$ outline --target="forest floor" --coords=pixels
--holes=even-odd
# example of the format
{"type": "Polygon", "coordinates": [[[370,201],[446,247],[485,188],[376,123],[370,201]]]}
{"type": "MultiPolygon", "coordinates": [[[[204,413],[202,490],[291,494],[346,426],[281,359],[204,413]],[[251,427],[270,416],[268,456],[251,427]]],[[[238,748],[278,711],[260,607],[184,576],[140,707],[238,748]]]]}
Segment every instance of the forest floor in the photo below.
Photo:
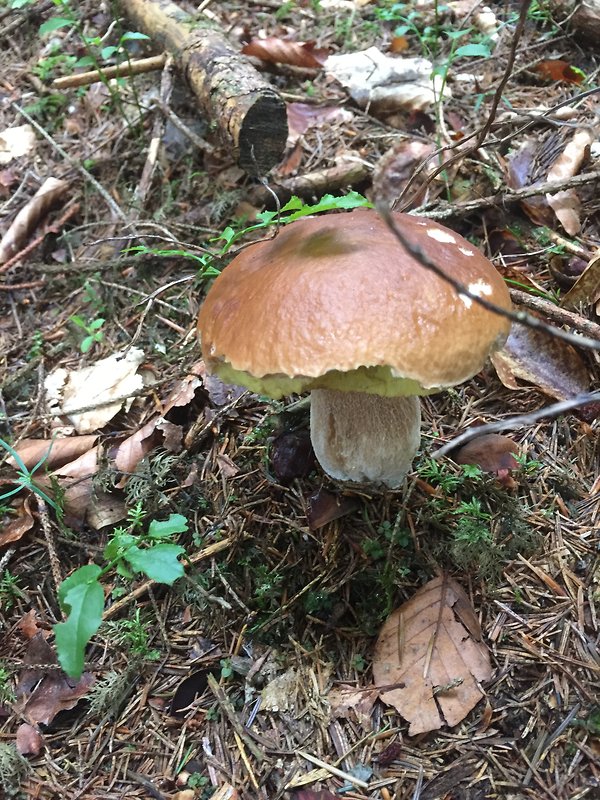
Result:
{"type": "MultiPolygon", "coordinates": [[[[226,265],[224,230],[250,227],[270,196],[238,167],[175,69],[65,90],[52,87],[52,79],[118,59],[124,47],[135,60],[158,52],[108,2],[5,2],[0,5],[0,134],[19,125],[23,152],[0,163],[0,230],[3,235],[47,178],[60,180],[52,206],[27,219],[0,271],[0,438],[28,459],[20,476],[5,447],[0,461],[0,796],[66,800],[140,798],[457,800],[495,798],[566,800],[600,797],[600,559],[598,430],[594,405],[508,430],[519,464],[492,451],[480,470],[433,458],[436,449],[470,427],[533,412],[598,385],[597,352],[539,338],[513,350],[496,372],[492,365],[458,388],[423,399],[422,448],[401,491],[357,491],[331,481],[310,457],[307,406],[271,401],[205,375],[195,323],[213,269],[226,265]],[[374,646],[387,618],[429,581],[441,575],[461,585],[476,615],[491,668],[476,706],[456,724],[411,735],[406,718],[379,698],[373,683],[374,646]],[[57,588],[76,568],[100,564],[104,620],[85,651],[85,671],[78,681],[58,669],[53,626],[63,619],[57,588]],[[186,551],[185,575],[168,587],[110,561],[104,549],[116,532],[149,546],[151,529],[186,551]],[[60,367],[69,375],[102,362],[74,403],[88,412],[59,417],[50,400],[60,367]],[[92,408],[107,385],[132,401],[118,409],[92,408]],[[113,359],[127,350],[134,369],[117,380],[113,359]],[[173,114],[167,118],[156,100],[161,95],[173,114]],[[182,132],[179,119],[196,134],[195,143],[182,132]]],[[[598,170],[600,123],[597,87],[600,55],[541,0],[530,3],[511,68],[520,4],[491,3],[496,19],[483,31],[469,2],[453,9],[390,2],[229,0],[201,5],[237,45],[259,34],[310,44],[303,51],[353,54],[373,46],[399,57],[427,57],[440,68],[451,94],[420,108],[386,111],[359,107],[325,67],[254,62],[288,104],[294,139],[267,181],[310,202],[350,191],[394,201],[418,174],[397,207],[439,217],[487,254],[512,288],[541,302],[536,313],[560,327],[564,296],[588,263],[595,272],[592,289],[578,282],[570,329],[593,336],[598,314],[599,181],[577,180],[598,170]],[[547,180],[565,182],[564,217],[541,194],[517,203],[509,192],[547,180]],[[435,177],[416,166],[439,148],[462,155],[435,177]],[[494,92],[508,76],[493,125],[472,152],[464,144],[488,122],[494,92]],[[309,174],[320,189],[315,197],[298,178],[309,174]]],[[[458,683],[438,689],[451,696],[458,683]]],[[[198,4],[177,3],[192,14],[198,4]]]]}

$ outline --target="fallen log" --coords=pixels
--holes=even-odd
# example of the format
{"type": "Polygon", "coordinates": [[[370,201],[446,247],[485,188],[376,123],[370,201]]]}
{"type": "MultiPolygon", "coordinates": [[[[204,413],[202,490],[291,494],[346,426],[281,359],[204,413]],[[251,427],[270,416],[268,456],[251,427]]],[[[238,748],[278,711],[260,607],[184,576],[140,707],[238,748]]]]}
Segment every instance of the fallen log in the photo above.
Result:
{"type": "Polygon", "coordinates": [[[230,147],[239,166],[252,176],[263,176],[282,159],[287,137],[287,120],[285,104],[275,91],[254,68],[248,59],[237,52],[221,31],[209,20],[197,21],[168,0],[120,0],[122,9],[137,29],[147,34],[157,46],[172,53],[209,120],[215,122],[225,144],[230,147]]]}

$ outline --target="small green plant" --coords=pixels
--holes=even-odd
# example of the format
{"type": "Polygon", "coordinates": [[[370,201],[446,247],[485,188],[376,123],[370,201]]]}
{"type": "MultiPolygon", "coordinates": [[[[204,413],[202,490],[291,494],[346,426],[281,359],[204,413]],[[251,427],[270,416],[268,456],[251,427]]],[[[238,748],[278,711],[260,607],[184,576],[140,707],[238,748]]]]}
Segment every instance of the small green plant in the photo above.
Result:
{"type": "Polygon", "coordinates": [[[18,582],[18,578],[12,575],[9,570],[5,570],[0,580],[0,610],[5,611],[9,611],[13,606],[16,600],[22,596],[21,590],[19,589],[18,582]]]}
{"type": "Polygon", "coordinates": [[[103,552],[104,566],[89,564],[75,570],[59,587],[58,599],[61,609],[67,616],[67,620],[54,626],[56,647],[60,664],[69,677],[78,679],[83,671],[85,647],[100,626],[104,607],[104,592],[100,579],[112,570],[129,581],[139,572],[158,582],[171,585],[185,573],[179,557],[185,553],[184,548],[169,541],[175,534],[187,531],[187,522],[182,515],[172,513],[166,521],[153,520],[145,532],[142,527],[142,510],[136,507],[131,514],[129,526],[115,529],[103,552]]]}
{"type": "Polygon", "coordinates": [[[167,257],[185,257],[199,264],[198,278],[205,279],[217,276],[221,271],[216,265],[225,257],[239,240],[251,233],[277,225],[285,225],[303,217],[335,210],[348,210],[359,207],[373,207],[373,204],[357,192],[351,191],[347,195],[339,196],[325,195],[317,204],[305,204],[303,200],[295,196],[278,211],[264,211],[258,214],[256,223],[236,229],[232,226],[227,226],[218,236],[208,241],[212,248],[199,255],[182,249],[156,249],[141,245],[129,248],[124,252],[167,257]]]}
{"type": "Polygon", "coordinates": [[[95,344],[104,340],[104,333],[101,329],[105,322],[104,318],[98,318],[87,323],[80,315],[72,315],[69,319],[78,327],[84,331],[86,335],[81,341],[79,346],[82,353],[86,353],[90,351],[95,344]]]}
{"type": "Polygon", "coordinates": [[[224,680],[228,679],[232,676],[234,671],[233,669],[232,662],[230,658],[220,660],[221,673],[220,677],[224,680]]]}
{"type": "Polygon", "coordinates": [[[16,450],[0,438],[0,447],[5,449],[13,459],[17,466],[17,472],[16,487],[0,495],[0,501],[4,500],[24,490],[27,490],[35,493],[54,509],[57,514],[61,517],[62,513],[59,505],[51,498],[35,483],[34,478],[36,472],[40,469],[47,459],[48,453],[43,456],[33,468],[28,469],[16,450]]]}
{"type": "Polygon", "coordinates": [[[16,697],[12,685],[10,672],[0,663],[0,705],[9,705],[15,702],[16,697]]]}
{"type": "Polygon", "coordinates": [[[14,744],[0,743],[0,783],[5,797],[9,798],[19,796],[21,783],[30,770],[29,764],[25,758],[19,754],[14,744]]]}
{"type": "Polygon", "coordinates": [[[107,639],[116,647],[126,649],[128,653],[136,662],[145,661],[156,661],[160,656],[159,651],[150,647],[149,640],[149,622],[140,617],[140,609],[137,608],[133,617],[105,623],[102,627],[107,639]]]}

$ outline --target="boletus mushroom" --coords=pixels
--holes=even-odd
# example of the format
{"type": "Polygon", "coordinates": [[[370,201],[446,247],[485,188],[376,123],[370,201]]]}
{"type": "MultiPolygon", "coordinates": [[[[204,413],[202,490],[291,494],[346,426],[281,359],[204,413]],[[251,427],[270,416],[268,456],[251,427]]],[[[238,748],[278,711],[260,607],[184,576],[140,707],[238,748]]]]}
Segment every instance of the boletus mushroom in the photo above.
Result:
{"type": "MultiPolygon", "coordinates": [[[[260,394],[275,398],[311,390],[311,438],[319,464],[334,479],[398,488],[409,469],[420,442],[420,397],[463,382],[481,370],[489,353],[504,342],[510,322],[460,294],[407,253],[374,210],[360,209],[349,212],[300,219],[282,228],[275,238],[254,244],[241,251],[214,281],[201,308],[198,325],[206,368],[226,382],[243,385],[260,394]]],[[[396,212],[394,218],[404,234],[449,275],[473,292],[506,309],[511,308],[507,288],[492,264],[463,237],[432,221],[396,212]]]]}

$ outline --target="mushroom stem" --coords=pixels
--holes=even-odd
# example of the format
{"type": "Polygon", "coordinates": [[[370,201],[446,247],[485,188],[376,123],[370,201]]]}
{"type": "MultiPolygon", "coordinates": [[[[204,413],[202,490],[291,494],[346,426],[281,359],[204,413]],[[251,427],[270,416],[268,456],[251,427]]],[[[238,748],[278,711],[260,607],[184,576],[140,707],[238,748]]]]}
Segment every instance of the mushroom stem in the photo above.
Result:
{"type": "Polygon", "coordinates": [[[342,392],[326,389],[314,389],[311,394],[311,438],[317,459],[327,474],[338,480],[360,483],[366,482],[385,485],[389,488],[399,487],[410,468],[420,442],[420,399],[415,396],[383,397],[378,395],[354,392],[342,392]]]}

